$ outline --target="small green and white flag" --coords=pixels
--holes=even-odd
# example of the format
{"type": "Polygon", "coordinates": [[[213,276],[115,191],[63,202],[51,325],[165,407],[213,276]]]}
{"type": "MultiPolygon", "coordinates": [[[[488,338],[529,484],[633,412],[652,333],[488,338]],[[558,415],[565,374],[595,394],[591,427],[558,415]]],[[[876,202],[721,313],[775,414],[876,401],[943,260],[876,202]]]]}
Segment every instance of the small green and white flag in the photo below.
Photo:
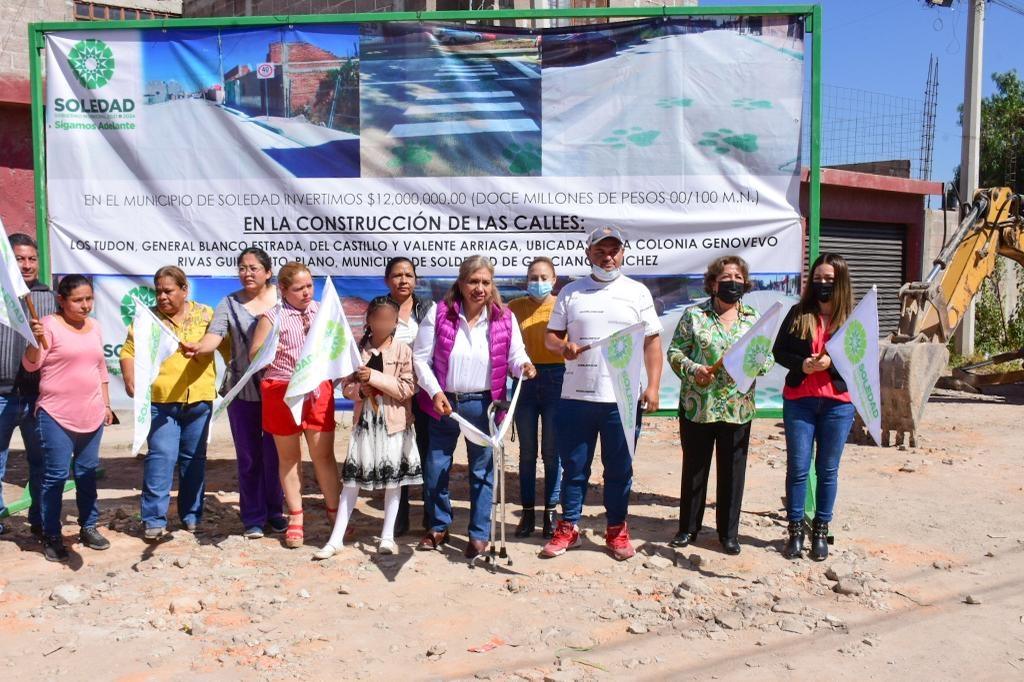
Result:
{"type": "Polygon", "coordinates": [[[853,403],[865,424],[869,433],[877,445],[881,446],[881,409],[879,367],[879,344],[877,298],[877,288],[873,286],[856,307],[846,322],[825,345],[833,365],[846,382],[853,403]]]}
{"type": "Polygon", "coordinates": [[[629,326],[603,339],[592,343],[591,347],[600,347],[602,356],[608,368],[627,445],[632,458],[634,454],[638,404],[641,392],[641,377],[643,369],[643,353],[646,326],[642,321],[629,326]]]}
{"type": "Polygon", "coordinates": [[[245,387],[255,374],[269,365],[276,355],[280,332],[280,316],[277,316],[267,338],[257,351],[249,366],[236,383],[223,397],[213,413],[212,419],[215,420],[225,412],[228,406],[241,390],[245,387]]]}
{"type": "Polygon", "coordinates": [[[179,340],[175,334],[161,322],[147,306],[133,296],[135,309],[132,325],[135,348],[134,367],[134,434],[132,450],[133,455],[138,453],[146,442],[150,430],[151,418],[152,385],[160,373],[161,365],[179,348],[179,340]]]}
{"type": "Polygon", "coordinates": [[[301,424],[302,405],[307,395],[316,390],[323,381],[337,379],[353,373],[362,363],[356,340],[349,326],[333,283],[328,276],[325,283],[321,303],[304,342],[292,377],[286,390],[285,399],[297,424],[301,424]]]}
{"type": "Polygon", "coordinates": [[[754,324],[745,334],[726,350],[722,358],[722,365],[732,378],[741,393],[746,393],[756,379],[770,369],[774,363],[772,349],[781,324],[784,318],[782,301],[777,301],[754,324]]]}
{"type": "MultiPolygon", "coordinates": [[[[22,276],[8,239],[4,236],[0,241],[0,250],[3,266],[0,272],[0,294],[3,298],[3,303],[0,307],[0,323],[12,329],[26,339],[28,343],[34,347],[38,345],[29,325],[29,319],[24,306],[20,299],[29,294],[29,290],[22,276]]],[[[0,220],[0,230],[4,227],[0,220]]]]}

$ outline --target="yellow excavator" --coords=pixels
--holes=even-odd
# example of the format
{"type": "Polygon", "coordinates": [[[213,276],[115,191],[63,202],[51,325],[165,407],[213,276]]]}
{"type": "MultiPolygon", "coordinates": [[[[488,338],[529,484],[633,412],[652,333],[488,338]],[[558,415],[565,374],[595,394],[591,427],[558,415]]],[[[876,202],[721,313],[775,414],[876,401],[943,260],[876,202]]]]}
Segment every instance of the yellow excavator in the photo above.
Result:
{"type": "MultiPolygon", "coordinates": [[[[1016,195],[1008,188],[978,189],[971,203],[963,208],[963,217],[955,234],[949,239],[933,262],[932,269],[923,281],[904,284],[900,291],[901,313],[898,330],[880,345],[880,369],[883,445],[890,446],[890,434],[895,434],[897,444],[904,444],[904,436],[909,436],[909,446],[916,446],[916,432],[931,392],[949,360],[947,344],[986,277],[995,270],[998,255],[1004,256],[1024,265],[1024,216],[1022,212],[1023,195],[1016,195]]],[[[974,385],[988,385],[1024,379],[1024,372],[1012,372],[992,379],[966,370],[958,373],[958,378],[974,385]]],[[[994,357],[973,367],[1021,358],[1024,353],[1014,352],[994,357]]]]}

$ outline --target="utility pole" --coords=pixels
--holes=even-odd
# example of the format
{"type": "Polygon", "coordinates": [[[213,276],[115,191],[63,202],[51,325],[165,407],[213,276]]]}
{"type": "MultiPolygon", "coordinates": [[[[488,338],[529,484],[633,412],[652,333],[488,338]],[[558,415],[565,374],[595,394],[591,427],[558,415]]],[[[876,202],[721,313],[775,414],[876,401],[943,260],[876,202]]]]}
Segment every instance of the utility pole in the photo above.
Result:
{"type": "MultiPolygon", "coordinates": [[[[965,74],[960,175],[960,196],[962,201],[971,201],[979,183],[981,105],[983,38],[986,0],[969,0],[970,4],[967,31],[967,51],[965,63],[965,74]]],[[[974,353],[975,320],[975,307],[972,300],[954,337],[956,351],[965,357],[974,353]]]]}

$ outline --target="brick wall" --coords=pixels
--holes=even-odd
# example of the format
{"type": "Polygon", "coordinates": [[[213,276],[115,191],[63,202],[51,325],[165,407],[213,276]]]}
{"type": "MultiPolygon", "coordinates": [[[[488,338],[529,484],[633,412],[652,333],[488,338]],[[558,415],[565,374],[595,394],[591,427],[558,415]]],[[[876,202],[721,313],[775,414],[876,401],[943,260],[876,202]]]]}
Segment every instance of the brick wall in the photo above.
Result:
{"type": "Polygon", "coordinates": [[[182,15],[189,18],[204,17],[299,15],[309,14],[341,14],[361,12],[402,11],[407,7],[406,0],[183,0],[182,15]]]}
{"type": "Polygon", "coordinates": [[[31,138],[28,23],[70,20],[73,7],[72,0],[37,0],[33,2],[11,2],[4,0],[0,2],[0,101],[0,216],[8,233],[19,232],[35,235],[34,199],[31,138]]]}

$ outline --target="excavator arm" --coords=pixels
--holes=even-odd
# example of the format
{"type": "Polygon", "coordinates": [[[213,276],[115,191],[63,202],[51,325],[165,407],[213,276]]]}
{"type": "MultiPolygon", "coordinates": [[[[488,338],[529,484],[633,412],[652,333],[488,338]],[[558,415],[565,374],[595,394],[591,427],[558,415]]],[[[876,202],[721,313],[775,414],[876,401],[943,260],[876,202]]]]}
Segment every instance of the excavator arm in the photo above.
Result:
{"type": "Polygon", "coordinates": [[[1024,218],[1022,214],[1022,197],[1005,188],[980,189],[965,212],[956,232],[933,262],[933,267],[924,281],[906,283],[900,290],[901,313],[898,331],[882,344],[880,350],[880,376],[882,396],[882,426],[884,443],[888,445],[890,432],[895,432],[899,444],[909,433],[910,444],[914,446],[916,429],[935,383],[948,364],[949,355],[946,345],[984,281],[995,269],[998,256],[1004,256],[1024,265],[1024,218]]]}

